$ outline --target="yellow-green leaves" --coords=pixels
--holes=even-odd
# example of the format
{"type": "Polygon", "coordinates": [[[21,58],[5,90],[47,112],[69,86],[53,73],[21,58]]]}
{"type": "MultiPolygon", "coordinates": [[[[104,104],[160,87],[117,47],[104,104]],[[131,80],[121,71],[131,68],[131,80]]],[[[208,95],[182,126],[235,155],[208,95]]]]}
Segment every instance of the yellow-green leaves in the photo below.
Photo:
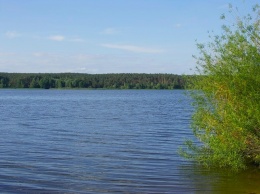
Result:
{"type": "MultiPolygon", "coordinates": [[[[222,36],[214,36],[209,44],[197,44],[197,47],[200,52],[200,56],[196,57],[198,66],[198,73],[202,76],[195,80],[193,84],[196,91],[192,93],[196,110],[193,116],[193,120],[192,127],[195,135],[202,144],[197,146],[189,142],[186,146],[190,149],[189,156],[208,166],[228,167],[237,170],[242,169],[251,164],[260,165],[260,35],[260,10],[259,6],[255,6],[252,14],[237,20],[232,27],[224,25],[222,36]]],[[[222,19],[226,19],[223,14],[222,19]]]]}

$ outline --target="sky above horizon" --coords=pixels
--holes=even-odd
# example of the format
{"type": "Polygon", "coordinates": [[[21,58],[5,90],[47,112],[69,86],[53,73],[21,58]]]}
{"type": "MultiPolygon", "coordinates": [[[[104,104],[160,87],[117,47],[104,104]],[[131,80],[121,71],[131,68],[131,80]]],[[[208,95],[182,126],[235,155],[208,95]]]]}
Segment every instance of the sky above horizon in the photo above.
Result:
{"type": "Polygon", "coordinates": [[[220,20],[220,15],[228,12],[229,2],[238,8],[239,14],[250,13],[252,7],[258,0],[186,0],[24,0],[0,0],[0,72],[39,73],[73,72],[97,74],[102,73],[159,73],[192,74],[197,63],[191,55],[199,55],[196,46],[196,40],[203,43],[209,41],[208,32],[213,30],[215,34],[220,34],[223,21],[220,20]]]}

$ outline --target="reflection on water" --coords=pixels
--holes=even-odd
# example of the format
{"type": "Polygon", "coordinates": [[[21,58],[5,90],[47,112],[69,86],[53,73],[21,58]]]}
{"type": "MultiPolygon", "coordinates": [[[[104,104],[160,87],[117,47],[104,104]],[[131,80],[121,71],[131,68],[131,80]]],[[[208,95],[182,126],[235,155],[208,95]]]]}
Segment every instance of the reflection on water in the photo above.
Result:
{"type": "Polygon", "coordinates": [[[0,109],[2,113],[0,123],[1,128],[0,143],[0,193],[141,193],[259,193],[259,181],[260,177],[259,170],[254,169],[236,175],[230,174],[225,171],[210,171],[195,165],[191,161],[186,161],[177,154],[178,149],[185,139],[194,137],[189,127],[192,110],[189,99],[183,95],[183,91],[158,90],[47,90],[0,90],[0,109]]]}
{"type": "Polygon", "coordinates": [[[184,174],[189,181],[190,178],[190,183],[192,183],[194,188],[195,193],[201,193],[202,190],[204,193],[225,194],[235,193],[256,194],[260,194],[260,172],[259,168],[253,167],[244,171],[240,172],[233,172],[227,169],[208,169],[202,166],[196,164],[190,165],[184,165],[180,168],[181,174],[184,174]]]}

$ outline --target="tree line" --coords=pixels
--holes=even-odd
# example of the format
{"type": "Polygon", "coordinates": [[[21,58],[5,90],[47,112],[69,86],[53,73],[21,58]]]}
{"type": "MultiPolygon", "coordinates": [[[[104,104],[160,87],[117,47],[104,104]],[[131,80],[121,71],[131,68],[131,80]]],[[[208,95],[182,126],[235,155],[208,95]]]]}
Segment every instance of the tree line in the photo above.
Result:
{"type": "Polygon", "coordinates": [[[192,78],[192,76],[187,76],[171,74],[144,74],[130,73],[108,74],[94,74],[72,73],[0,73],[0,88],[41,88],[45,89],[56,88],[62,88],[66,89],[73,88],[105,89],[183,89],[186,87],[188,78],[192,78]]]}

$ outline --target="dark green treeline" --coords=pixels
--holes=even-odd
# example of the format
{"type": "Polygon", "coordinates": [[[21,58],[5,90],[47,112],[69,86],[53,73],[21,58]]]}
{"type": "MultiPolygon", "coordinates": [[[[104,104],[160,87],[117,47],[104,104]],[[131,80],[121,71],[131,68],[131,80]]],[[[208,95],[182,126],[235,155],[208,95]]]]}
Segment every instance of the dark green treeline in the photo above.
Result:
{"type": "Polygon", "coordinates": [[[46,89],[55,88],[77,88],[110,89],[184,89],[185,87],[187,76],[176,75],[172,74],[139,74],[133,73],[111,74],[92,74],[70,73],[0,73],[0,88],[42,88],[46,89]]]}

